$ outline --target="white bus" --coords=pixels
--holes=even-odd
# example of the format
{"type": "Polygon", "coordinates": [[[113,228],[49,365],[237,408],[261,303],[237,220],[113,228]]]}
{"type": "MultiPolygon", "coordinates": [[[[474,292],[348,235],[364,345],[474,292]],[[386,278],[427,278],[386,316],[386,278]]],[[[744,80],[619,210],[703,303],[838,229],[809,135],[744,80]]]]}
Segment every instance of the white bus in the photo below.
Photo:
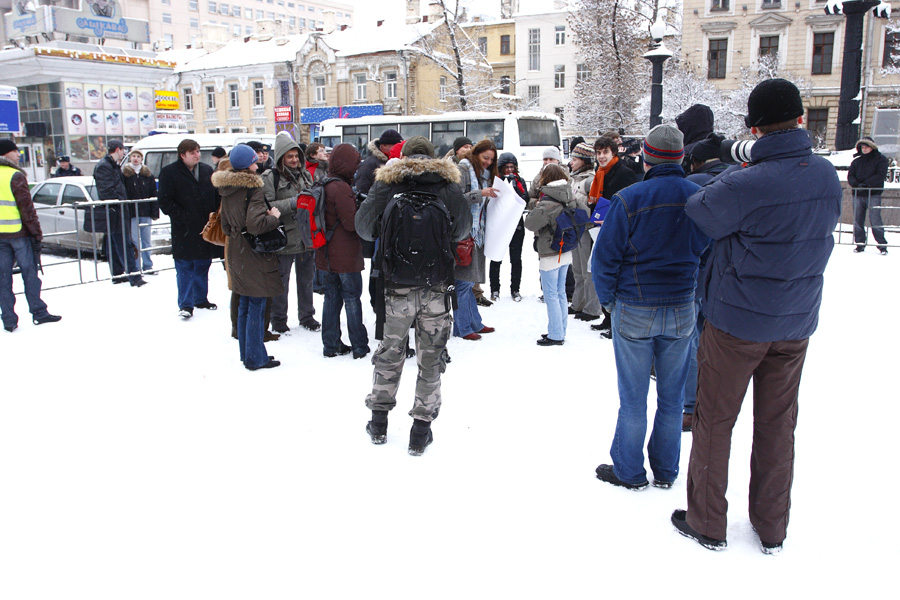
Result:
{"type": "Polygon", "coordinates": [[[415,136],[424,136],[434,143],[439,158],[451,150],[453,142],[457,137],[466,136],[475,143],[486,138],[493,140],[500,153],[511,152],[516,156],[522,176],[529,182],[541,170],[543,150],[549,146],[561,147],[558,117],[548,113],[516,111],[486,112],[464,111],[430,115],[408,116],[378,116],[324,120],[320,126],[319,142],[332,147],[342,142],[355,145],[365,157],[369,141],[377,139],[385,129],[396,129],[405,140],[415,136]]]}

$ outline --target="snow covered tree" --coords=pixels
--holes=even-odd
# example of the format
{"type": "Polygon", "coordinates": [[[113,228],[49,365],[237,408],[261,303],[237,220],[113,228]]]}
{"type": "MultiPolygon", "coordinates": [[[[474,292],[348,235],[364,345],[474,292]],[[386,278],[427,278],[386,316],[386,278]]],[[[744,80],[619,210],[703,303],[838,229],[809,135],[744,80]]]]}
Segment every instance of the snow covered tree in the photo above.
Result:
{"type": "MultiPolygon", "coordinates": [[[[573,101],[567,107],[568,121],[571,126],[587,133],[597,133],[611,129],[622,129],[626,131],[642,130],[644,125],[638,113],[639,100],[650,91],[650,63],[642,56],[648,49],[649,38],[648,25],[656,20],[662,8],[658,0],[577,0],[569,18],[569,24],[579,48],[579,56],[590,75],[576,82],[573,101]]],[[[670,30],[676,31],[674,21],[677,11],[666,9],[666,18],[671,19],[670,30]]]]}
{"type": "Polygon", "coordinates": [[[429,59],[454,84],[446,87],[442,92],[442,105],[439,111],[454,110],[490,110],[498,108],[499,104],[493,94],[500,93],[500,83],[493,81],[493,70],[486,58],[474,40],[459,24],[464,17],[459,4],[449,5],[447,0],[435,0],[442,12],[443,24],[422,37],[415,45],[425,58],[429,59]]]}

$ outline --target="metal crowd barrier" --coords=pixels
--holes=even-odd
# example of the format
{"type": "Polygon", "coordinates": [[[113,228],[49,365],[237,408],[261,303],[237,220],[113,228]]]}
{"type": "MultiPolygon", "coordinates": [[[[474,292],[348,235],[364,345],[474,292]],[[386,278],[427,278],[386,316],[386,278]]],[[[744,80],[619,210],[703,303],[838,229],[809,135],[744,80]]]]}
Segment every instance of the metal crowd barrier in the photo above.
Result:
{"type": "MultiPolygon", "coordinates": [[[[858,188],[853,191],[851,187],[850,202],[842,202],[842,213],[836,229],[837,236],[836,243],[847,245],[858,245],[854,240],[853,228],[855,220],[856,196],[864,191],[869,203],[864,226],[866,235],[866,246],[878,246],[872,234],[872,228],[881,227],[885,233],[885,237],[888,241],[887,247],[896,247],[900,244],[890,242],[887,234],[900,234],[900,213],[894,212],[900,210],[900,206],[884,206],[883,194],[878,194],[880,202],[876,206],[872,206],[871,200],[873,189],[867,188],[858,188]]],[[[893,172],[889,171],[888,176],[892,176],[893,172]]],[[[889,201],[896,201],[892,197],[889,201]]]]}

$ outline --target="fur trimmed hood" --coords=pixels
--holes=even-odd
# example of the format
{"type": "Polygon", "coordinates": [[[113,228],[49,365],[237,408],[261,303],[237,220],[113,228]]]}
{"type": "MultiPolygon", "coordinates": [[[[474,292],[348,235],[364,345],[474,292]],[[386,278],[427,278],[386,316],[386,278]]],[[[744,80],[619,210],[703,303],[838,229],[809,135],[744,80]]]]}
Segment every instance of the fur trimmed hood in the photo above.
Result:
{"type": "Polygon", "coordinates": [[[211,181],[213,186],[217,188],[227,188],[231,187],[252,189],[263,187],[263,181],[261,177],[253,173],[241,171],[225,170],[218,170],[212,174],[211,181]]]}
{"type": "Polygon", "coordinates": [[[411,178],[418,178],[429,175],[438,177],[451,183],[460,183],[460,174],[458,166],[451,159],[442,159],[419,157],[414,156],[401,159],[395,163],[381,168],[376,172],[376,181],[391,185],[397,184],[411,178]]]}
{"type": "Polygon", "coordinates": [[[25,172],[20,168],[4,157],[0,155],[0,166],[5,166],[13,168],[24,174],[25,172]]]}
{"type": "Polygon", "coordinates": [[[370,141],[367,146],[368,153],[373,155],[378,158],[381,163],[385,163],[388,161],[389,157],[382,152],[380,150],[374,141],[370,141]]]}
{"type": "MultiPolygon", "coordinates": [[[[122,167],[122,173],[124,177],[131,177],[136,174],[132,165],[129,163],[122,167]]],[[[146,177],[151,177],[153,176],[151,172],[147,166],[142,164],[140,171],[140,175],[146,177]]]]}

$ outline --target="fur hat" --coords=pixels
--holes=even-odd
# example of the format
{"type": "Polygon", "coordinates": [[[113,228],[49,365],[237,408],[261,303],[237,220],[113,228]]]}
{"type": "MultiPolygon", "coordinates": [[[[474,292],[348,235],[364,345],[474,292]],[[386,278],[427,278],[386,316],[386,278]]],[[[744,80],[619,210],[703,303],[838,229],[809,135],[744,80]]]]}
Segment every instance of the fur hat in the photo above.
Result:
{"type": "Polygon", "coordinates": [[[760,82],[751,92],[748,98],[748,113],[745,119],[745,126],[750,127],[756,127],[779,123],[800,117],[804,114],[804,107],[798,88],[792,83],[783,79],[775,78],[760,82]]]}
{"type": "Polygon", "coordinates": [[[4,138],[0,140],[0,156],[4,156],[12,151],[18,151],[18,148],[16,144],[12,139],[4,138]]]}
{"type": "Polygon", "coordinates": [[[877,145],[873,139],[869,136],[865,136],[859,140],[856,145],[856,151],[858,154],[862,154],[861,146],[864,145],[868,146],[874,151],[878,151],[879,149],[877,145]]]}
{"type": "Polygon", "coordinates": [[[595,154],[592,147],[585,142],[581,142],[571,151],[570,156],[579,158],[586,161],[590,161],[594,159],[595,154]]]}
{"type": "Polygon", "coordinates": [[[238,144],[232,148],[228,158],[229,158],[231,165],[234,170],[242,170],[248,168],[259,160],[256,151],[248,144],[238,144]]]}
{"type": "Polygon", "coordinates": [[[655,127],[649,132],[642,145],[642,151],[645,163],[652,165],[665,164],[663,163],[681,164],[684,157],[683,133],[676,127],[666,124],[662,124],[655,127]]]}
{"type": "Polygon", "coordinates": [[[403,144],[402,151],[402,155],[407,157],[417,155],[424,155],[430,157],[434,157],[435,149],[433,144],[426,138],[422,136],[413,136],[403,144]]]}
{"type": "Polygon", "coordinates": [[[554,159],[560,162],[562,158],[559,149],[555,147],[547,147],[543,152],[542,159],[554,159]]]}

